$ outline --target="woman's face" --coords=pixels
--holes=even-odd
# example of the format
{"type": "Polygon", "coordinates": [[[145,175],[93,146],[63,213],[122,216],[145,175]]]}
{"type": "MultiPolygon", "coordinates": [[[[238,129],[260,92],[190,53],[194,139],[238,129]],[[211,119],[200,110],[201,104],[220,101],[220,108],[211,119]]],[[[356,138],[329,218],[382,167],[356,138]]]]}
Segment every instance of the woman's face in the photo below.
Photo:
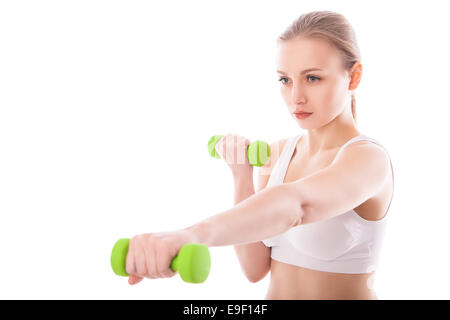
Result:
{"type": "MultiPolygon", "coordinates": [[[[323,39],[315,39],[296,38],[286,41],[278,41],[277,68],[280,84],[281,94],[292,116],[303,129],[312,129],[320,127],[330,122],[343,112],[346,107],[350,108],[351,98],[351,92],[349,88],[349,75],[344,69],[342,59],[336,49],[323,39]],[[293,114],[297,111],[312,112],[310,116],[300,120],[293,114]],[[313,68],[322,70],[308,70],[313,68]]],[[[351,108],[349,112],[351,117],[351,108]]]]}

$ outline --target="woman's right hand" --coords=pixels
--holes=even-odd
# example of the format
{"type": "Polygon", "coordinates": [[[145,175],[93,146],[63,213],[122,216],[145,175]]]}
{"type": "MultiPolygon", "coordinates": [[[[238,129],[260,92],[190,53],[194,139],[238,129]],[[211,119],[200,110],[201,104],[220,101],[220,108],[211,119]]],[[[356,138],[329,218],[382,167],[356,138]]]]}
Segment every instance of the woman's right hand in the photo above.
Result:
{"type": "Polygon", "coordinates": [[[250,144],[250,140],[242,136],[236,135],[231,133],[227,133],[215,146],[215,151],[224,159],[230,168],[235,179],[248,179],[250,176],[253,180],[253,166],[249,164],[248,158],[247,149],[250,144]]]}

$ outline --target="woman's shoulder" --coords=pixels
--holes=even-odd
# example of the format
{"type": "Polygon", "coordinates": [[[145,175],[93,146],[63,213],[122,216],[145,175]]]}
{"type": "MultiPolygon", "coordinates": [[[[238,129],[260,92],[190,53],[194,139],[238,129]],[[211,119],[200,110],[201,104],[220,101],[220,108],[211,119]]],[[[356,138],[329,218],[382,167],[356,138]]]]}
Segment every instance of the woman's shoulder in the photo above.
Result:
{"type": "Polygon", "coordinates": [[[283,150],[285,143],[286,145],[287,140],[291,139],[293,137],[287,137],[275,141],[270,144],[271,152],[273,149],[278,157],[280,155],[282,150],[283,150]]]}

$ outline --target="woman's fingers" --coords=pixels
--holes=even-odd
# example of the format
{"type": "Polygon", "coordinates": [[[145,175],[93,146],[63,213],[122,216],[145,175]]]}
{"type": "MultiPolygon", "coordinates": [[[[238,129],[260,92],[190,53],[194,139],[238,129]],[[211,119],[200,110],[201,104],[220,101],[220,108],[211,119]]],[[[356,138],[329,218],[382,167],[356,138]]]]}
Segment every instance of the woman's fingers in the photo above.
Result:
{"type": "Polygon", "coordinates": [[[129,242],[129,247],[126,259],[126,271],[128,274],[132,274],[136,273],[135,259],[134,256],[134,241],[132,237],[129,242]]]}
{"type": "Polygon", "coordinates": [[[156,269],[155,252],[155,248],[153,244],[151,243],[151,239],[149,236],[145,241],[144,249],[146,265],[147,265],[147,277],[151,279],[155,279],[159,277],[157,274],[156,269]]]}
{"type": "Polygon", "coordinates": [[[170,249],[169,248],[164,246],[159,247],[161,248],[157,248],[156,253],[156,263],[157,261],[156,267],[158,271],[159,276],[165,278],[174,276],[176,273],[170,268],[171,262],[172,261],[171,256],[167,255],[166,251],[170,249]]]}
{"type": "Polygon", "coordinates": [[[135,237],[135,255],[134,253],[136,268],[136,275],[140,277],[144,277],[148,274],[147,270],[146,257],[144,253],[145,247],[146,247],[144,238],[143,234],[135,237]]]}
{"type": "Polygon", "coordinates": [[[181,231],[157,233],[153,234],[146,234],[138,235],[130,239],[128,252],[126,262],[126,270],[130,275],[128,281],[131,286],[141,281],[145,278],[155,279],[160,278],[165,278],[174,276],[177,272],[172,270],[170,267],[172,261],[184,244],[188,243],[195,242],[197,238],[193,233],[182,230],[181,231]]]}
{"type": "Polygon", "coordinates": [[[142,281],[144,279],[141,277],[139,277],[132,274],[130,274],[128,281],[129,284],[132,285],[136,284],[142,281]]]}
{"type": "Polygon", "coordinates": [[[228,133],[217,143],[215,147],[216,151],[226,162],[232,168],[236,166],[248,164],[247,151],[247,147],[250,143],[249,139],[239,135],[228,133]]]}
{"type": "Polygon", "coordinates": [[[135,244],[133,240],[134,239],[130,239],[129,246],[129,248],[126,260],[126,270],[129,275],[128,284],[133,285],[141,281],[142,281],[143,278],[135,275],[136,271],[136,267],[134,255],[134,250],[135,244]]]}

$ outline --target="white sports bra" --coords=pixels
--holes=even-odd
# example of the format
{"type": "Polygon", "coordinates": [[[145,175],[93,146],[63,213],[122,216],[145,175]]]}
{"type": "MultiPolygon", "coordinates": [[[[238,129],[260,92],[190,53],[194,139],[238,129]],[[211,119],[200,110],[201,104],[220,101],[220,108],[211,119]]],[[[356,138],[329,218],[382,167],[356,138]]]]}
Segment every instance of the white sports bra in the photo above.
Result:
{"type": "MultiPolygon", "coordinates": [[[[271,257],[284,263],[321,271],[337,273],[366,273],[374,271],[377,267],[385,230],[387,213],[392,202],[392,198],[385,215],[382,219],[373,221],[367,220],[358,215],[354,210],[320,221],[296,226],[281,234],[262,241],[267,247],[271,247],[271,257]]],[[[288,139],[267,183],[267,187],[283,183],[287,168],[298,141],[302,134],[288,139]]],[[[385,149],[380,143],[364,135],[359,135],[349,140],[341,147],[333,161],[334,162],[344,147],[351,143],[362,140],[366,140],[376,143],[385,149]]],[[[391,162],[392,176],[393,171],[391,162]]]]}

